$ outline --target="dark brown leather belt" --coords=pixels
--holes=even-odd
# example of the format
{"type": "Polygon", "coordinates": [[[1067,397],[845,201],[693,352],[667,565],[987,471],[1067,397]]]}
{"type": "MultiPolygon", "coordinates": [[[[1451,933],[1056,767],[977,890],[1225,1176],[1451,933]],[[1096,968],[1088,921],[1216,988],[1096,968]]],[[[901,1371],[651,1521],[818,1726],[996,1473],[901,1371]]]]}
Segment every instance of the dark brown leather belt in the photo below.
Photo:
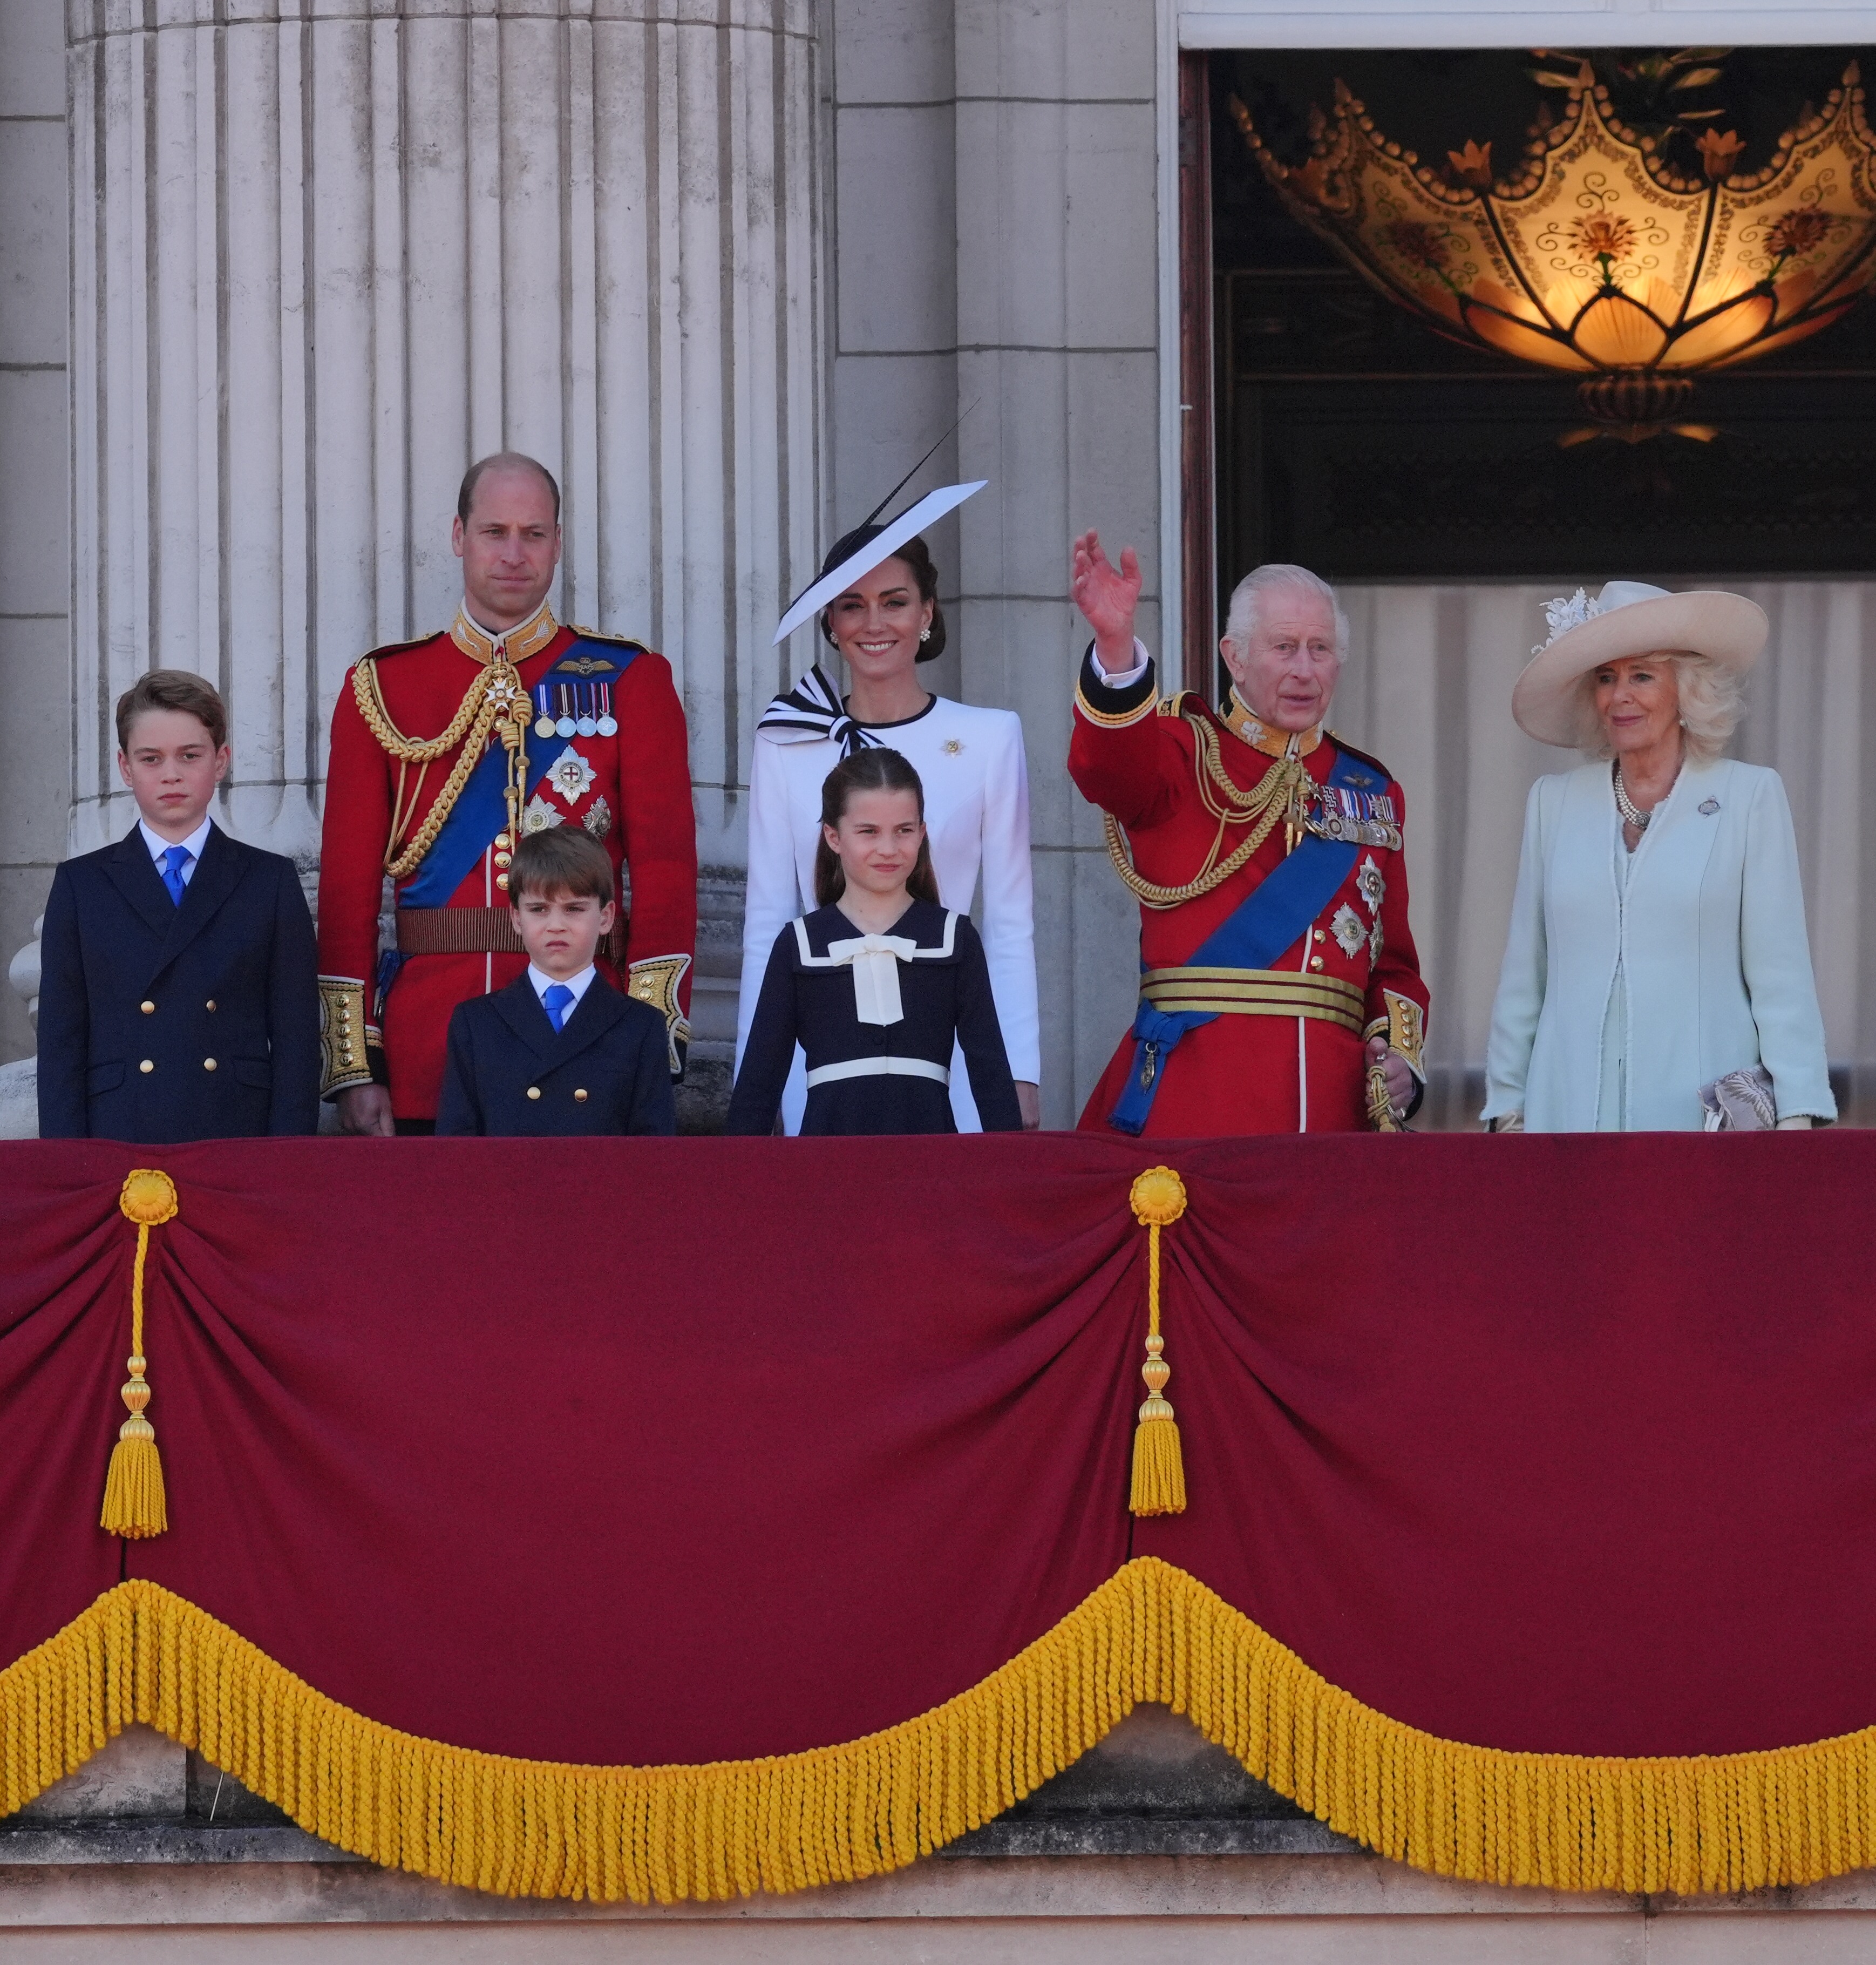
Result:
{"type": "MultiPolygon", "coordinates": [[[[403,955],[480,953],[525,954],[509,908],[452,906],[432,909],[397,909],[395,912],[397,949],[403,955]]],[[[622,915],[601,944],[599,954],[615,963],[623,960],[626,941],[626,924],[622,915]]]]}

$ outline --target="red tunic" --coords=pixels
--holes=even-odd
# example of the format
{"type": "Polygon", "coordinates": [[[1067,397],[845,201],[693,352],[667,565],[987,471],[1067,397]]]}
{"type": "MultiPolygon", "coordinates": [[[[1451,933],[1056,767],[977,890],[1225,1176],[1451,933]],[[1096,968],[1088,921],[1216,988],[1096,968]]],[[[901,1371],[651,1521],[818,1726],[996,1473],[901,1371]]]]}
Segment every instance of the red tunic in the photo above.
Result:
{"type": "MultiPolygon", "coordinates": [[[[1187,1033],[1165,1058],[1144,1136],[1168,1137],[1367,1128],[1365,1037],[1334,1022],[1278,1015],[1223,1014],[1187,1033]]],[[[1254,790],[1274,761],[1190,697],[1159,704],[1149,693],[1137,709],[1097,720],[1110,693],[1085,682],[1078,697],[1069,758],[1069,773],[1085,797],[1115,816],[1126,829],[1137,871],[1156,886],[1179,886],[1197,874],[1219,831],[1197,789],[1197,738],[1180,708],[1199,709],[1217,731],[1223,769],[1243,791],[1254,790]]],[[[1347,878],[1309,928],[1270,966],[1343,979],[1363,993],[1369,1031],[1388,1034],[1390,992],[1424,1019],[1428,1000],[1409,926],[1406,865],[1401,850],[1363,845],[1347,878]]],[[[1183,966],[1287,854],[1286,830],[1280,821],[1246,864],[1211,892],[1167,909],[1141,909],[1141,960],[1145,970],[1183,966]]],[[[1081,1116],[1081,1128],[1103,1130],[1136,1060],[1135,1039],[1125,1035],[1081,1116]]],[[[1303,759],[1312,777],[1324,781],[1338,754],[1335,739],[1325,736],[1303,759]]],[[[1399,1047],[1418,1072],[1419,1029],[1399,1047]]],[[[1226,827],[1221,859],[1246,833],[1235,825],[1226,827]]],[[[1389,780],[1397,825],[1405,825],[1402,790],[1389,780]]]]}
{"type": "MultiPolygon", "coordinates": [[[[696,859],[686,724],[668,663],[659,654],[640,651],[612,685],[615,736],[576,737],[571,742],[594,776],[573,803],[553,791],[543,793],[561,823],[584,824],[628,874],[631,905],[625,967],[681,957],[676,1002],[687,1011],[696,928],[696,859]]],[[[449,773],[461,747],[426,765],[402,765],[382,747],[359,709],[349,671],[335,706],[324,816],[318,915],[319,960],[328,1020],[326,1092],[372,1081],[372,1067],[352,1048],[342,1063],[332,1031],[345,989],[362,988],[365,1041],[376,1036],[375,979],[386,852],[402,770],[408,811],[400,828],[399,846],[416,832],[449,773]]],[[[525,969],[525,954],[498,953],[413,954],[404,961],[385,1002],[381,1053],[397,1118],[433,1118],[439,1094],[449,1016],[458,1002],[506,986],[525,969]]],[[[445,731],[476,676],[478,662],[446,633],[378,652],[376,674],[389,722],[408,739],[430,739],[445,731]]],[[[448,907],[505,908],[493,830],[477,860],[447,902],[448,907]]],[[[575,629],[562,626],[516,667],[528,689],[544,680],[577,638],[575,629]]],[[[622,989],[631,979],[602,954],[600,970],[622,989]]],[[[421,867],[397,883],[400,893],[421,867]]]]}

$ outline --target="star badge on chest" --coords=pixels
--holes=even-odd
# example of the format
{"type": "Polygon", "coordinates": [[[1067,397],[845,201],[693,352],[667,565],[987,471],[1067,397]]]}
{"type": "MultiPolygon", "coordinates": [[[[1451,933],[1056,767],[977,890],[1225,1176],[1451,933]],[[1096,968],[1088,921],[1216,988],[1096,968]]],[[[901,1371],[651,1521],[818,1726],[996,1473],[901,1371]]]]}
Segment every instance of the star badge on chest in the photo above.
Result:
{"type": "Polygon", "coordinates": [[[1357,889],[1371,916],[1378,915],[1386,893],[1385,878],[1370,854],[1364,858],[1357,875],[1357,889]]]}
{"type": "Polygon", "coordinates": [[[557,826],[564,822],[561,814],[538,792],[523,810],[521,818],[521,831],[525,835],[557,826]]]}
{"type": "Polygon", "coordinates": [[[1354,910],[1344,902],[1338,908],[1330,924],[1332,934],[1345,956],[1352,959],[1367,940],[1367,931],[1354,910]]]}
{"type": "Polygon", "coordinates": [[[597,773],[589,761],[570,745],[547,772],[547,782],[570,807],[577,805],[596,781],[597,773]]]}

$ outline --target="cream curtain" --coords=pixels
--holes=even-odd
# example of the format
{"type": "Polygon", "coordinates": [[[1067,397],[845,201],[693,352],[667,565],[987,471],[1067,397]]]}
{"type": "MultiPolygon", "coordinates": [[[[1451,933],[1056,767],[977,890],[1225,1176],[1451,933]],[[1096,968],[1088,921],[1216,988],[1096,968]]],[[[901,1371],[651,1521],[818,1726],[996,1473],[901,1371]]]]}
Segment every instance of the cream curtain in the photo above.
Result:
{"type": "MultiPolygon", "coordinates": [[[[1541,603],[1563,589],[1546,584],[1345,585],[1352,637],[1331,726],[1385,761],[1405,788],[1413,926],[1433,998],[1428,1043],[1429,1095],[1418,1124],[1424,1127],[1476,1127],[1489,1016],[1515,875],[1525,795],[1534,778],[1581,761],[1525,738],[1510,719],[1509,697],[1518,672],[1546,632],[1541,603]]],[[[1659,577],[1666,587],[1729,587],[1759,601],[1772,623],[1768,648],[1751,677],[1734,754],[1779,770],[1788,792],[1797,830],[1807,920],[1838,1096],[1847,1120],[1876,1122],[1876,850],[1865,852],[1876,806],[1876,581],[1679,580],[1659,577]]]]}

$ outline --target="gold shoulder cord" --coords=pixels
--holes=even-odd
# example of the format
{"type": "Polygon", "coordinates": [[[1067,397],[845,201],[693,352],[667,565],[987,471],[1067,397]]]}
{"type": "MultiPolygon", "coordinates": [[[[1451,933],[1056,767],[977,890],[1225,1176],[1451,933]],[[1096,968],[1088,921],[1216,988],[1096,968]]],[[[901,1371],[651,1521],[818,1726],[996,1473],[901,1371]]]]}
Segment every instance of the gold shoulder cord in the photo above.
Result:
{"type": "Polygon", "coordinates": [[[421,826],[400,853],[395,851],[403,813],[397,814],[386,852],[385,871],[393,880],[400,880],[420,864],[445,823],[464,785],[479,761],[492,733],[498,732],[509,754],[509,808],[511,835],[519,831],[516,764],[525,773],[523,741],[529,699],[512,664],[500,659],[480,669],[446,729],[434,740],[408,738],[392,723],[382,700],[374,660],[361,658],[353,670],[354,701],[376,741],[402,766],[429,764],[461,742],[461,751],[421,826]]]}
{"type": "Polygon", "coordinates": [[[1281,817],[1299,812],[1306,770],[1300,760],[1287,755],[1273,762],[1256,786],[1247,792],[1236,784],[1224,767],[1216,731],[1207,718],[1182,706],[1179,712],[1193,727],[1199,749],[1194,770],[1202,802],[1219,824],[1203,865],[1193,879],[1178,886],[1162,886],[1145,879],[1132,865],[1123,828],[1112,813],[1103,814],[1106,842],[1110,857],[1120,878],[1144,907],[1165,910],[1213,891],[1243,867],[1262,844],[1281,817]],[[1219,858],[1228,825],[1252,824],[1251,831],[1221,861],[1219,858]]]}

